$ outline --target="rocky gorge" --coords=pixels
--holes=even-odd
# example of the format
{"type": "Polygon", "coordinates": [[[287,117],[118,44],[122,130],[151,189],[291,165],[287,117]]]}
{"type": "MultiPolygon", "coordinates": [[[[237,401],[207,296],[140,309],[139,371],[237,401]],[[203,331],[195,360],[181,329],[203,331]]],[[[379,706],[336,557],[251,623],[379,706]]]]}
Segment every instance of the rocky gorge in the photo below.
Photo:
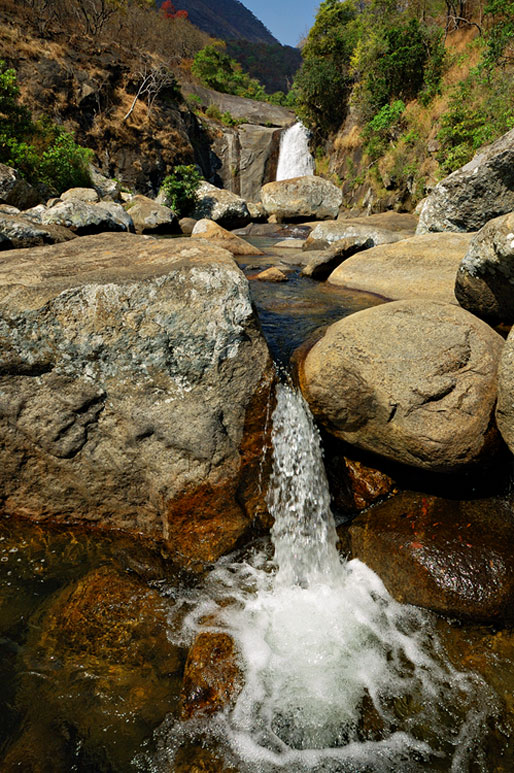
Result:
{"type": "MultiPolygon", "coordinates": [[[[484,770],[510,770],[513,714],[508,682],[499,677],[512,663],[513,519],[509,487],[514,438],[511,314],[508,289],[513,248],[510,155],[514,138],[512,132],[431,192],[418,219],[406,212],[348,218],[337,186],[316,176],[266,182],[254,199],[206,182],[200,187],[192,223],[181,223],[171,209],[143,194],[123,194],[115,182],[99,175],[93,188],[68,191],[43,204],[33,201],[13,168],[0,168],[0,400],[2,535],[5,596],[0,607],[6,668],[20,675],[7,681],[2,766],[8,772],[24,761],[36,771],[47,736],[57,727],[52,755],[59,769],[144,770],[143,742],[162,747],[169,723],[219,715],[245,694],[241,647],[209,606],[197,608],[204,629],[185,642],[165,634],[169,619],[219,558],[218,573],[230,572],[229,554],[265,538],[276,516],[268,492],[277,484],[270,460],[273,410],[280,399],[280,374],[269,353],[278,338],[312,313],[312,324],[295,337],[294,376],[322,431],[341,553],[376,570],[387,591],[375,590],[385,607],[391,598],[426,609],[456,669],[474,668],[496,692],[496,699],[485,698],[491,730],[483,743],[484,770]],[[277,286],[261,274],[270,267],[282,273],[277,286]],[[468,214],[480,210],[480,189],[488,192],[481,217],[468,214]],[[35,700],[48,706],[42,718],[33,709],[35,700]],[[302,296],[302,287],[315,295],[311,308],[302,296]]],[[[226,758],[180,734],[169,764],[162,748],[155,750],[159,770],[254,770],[249,763],[226,758]]],[[[367,696],[360,706],[355,737],[367,743],[382,738],[384,718],[367,696]]],[[[449,752],[442,762],[421,751],[437,770],[452,770],[449,752]]],[[[277,728],[293,749],[303,743],[277,728]]],[[[241,603],[236,587],[226,608],[241,603]]]]}

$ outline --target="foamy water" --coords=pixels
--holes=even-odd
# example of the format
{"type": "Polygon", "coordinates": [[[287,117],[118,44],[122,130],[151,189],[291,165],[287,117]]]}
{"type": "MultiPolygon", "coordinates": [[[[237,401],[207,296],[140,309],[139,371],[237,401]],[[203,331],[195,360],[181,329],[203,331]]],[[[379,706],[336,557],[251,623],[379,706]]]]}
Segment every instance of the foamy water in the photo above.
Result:
{"type": "MultiPolygon", "coordinates": [[[[194,737],[210,744],[241,772],[334,773],[438,770],[464,773],[471,768],[485,771],[481,746],[486,720],[496,712],[495,696],[478,675],[456,671],[448,662],[425,613],[393,601],[378,576],[358,560],[341,561],[336,549],[336,535],[317,431],[302,397],[286,386],[280,386],[273,421],[274,464],[268,503],[275,522],[272,534],[274,557],[257,550],[246,562],[221,561],[201,589],[173,608],[172,621],[176,637],[187,644],[200,629],[230,632],[237,646],[245,684],[234,705],[209,721],[171,722],[161,739],[160,752],[169,764],[179,746],[194,737]]],[[[152,770],[161,771],[162,757],[152,770]]]]}
{"type": "Polygon", "coordinates": [[[279,157],[278,161],[276,179],[278,181],[301,176],[309,176],[314,174],[314,160],[309,149],[309,134],[306,128],[301,122],[298,122],[291,127],[283,132],[280,139],[279,157]]]}

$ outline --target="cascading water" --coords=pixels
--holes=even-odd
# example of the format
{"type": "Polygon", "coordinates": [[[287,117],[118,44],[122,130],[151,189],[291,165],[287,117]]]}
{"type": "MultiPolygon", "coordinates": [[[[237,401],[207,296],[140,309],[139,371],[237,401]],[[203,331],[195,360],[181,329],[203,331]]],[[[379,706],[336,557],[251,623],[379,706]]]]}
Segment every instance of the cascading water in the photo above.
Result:
{"type": "Polygon", "coordinates": [[[298,122],[282,133],[280,140],[279,158],[277,168],[276,180],[278,181],[303,176],[309,176],[314,174],[314,160],[309,149],[309,134],[306,128],[301,122],[298,122]]]}
{"type": "Polygon", "coordinates": [[[425,613],[393,601],[378,576],[358,560],[342,562],[336,548],[337,534],[329,506],[329,497],[317,430],[302,396],[283,384],[279,387],[273,421],[273,469],[268,504],[275,521],[272,533],[274,557],[257,551],[247,563],[224,559],[211,574],[199,595],[192,591],[186,611],[177,604],[171,616],[181,621],[181,635],[186,643],[200,630],[227,631],[233,638],[239,651],[245,684],[234,705],[207,721],[176,722],[167,730],[160,745],[161,761],[149,769],[161,772],[174,760],[175,751],[194,736],[213,744],[238,771],[252,773],[377,773],[431,770],[459,772],[485,770],[480,745],[487,719],[496,713],[494,694],[476,674],[457,672],[447,661],[425,613]]]}

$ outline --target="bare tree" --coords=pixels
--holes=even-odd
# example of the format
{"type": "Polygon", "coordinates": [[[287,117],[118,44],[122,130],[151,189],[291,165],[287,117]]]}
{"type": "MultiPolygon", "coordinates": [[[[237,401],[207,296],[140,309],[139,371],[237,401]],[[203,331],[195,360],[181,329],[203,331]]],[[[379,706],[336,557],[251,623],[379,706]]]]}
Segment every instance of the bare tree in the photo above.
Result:
{"type": "Polygon", "coordinates": [[[176,79],[172,72],[165,66],[161,64],[156,64],[147,58],[142,60],[141,65],[135,74],[136,80],[138,84],[136,93],[129,109],[122,120],[125,121],[130,117],[139,99],[144,98],[150,110],[159,94],[166,88],[176,88],[176,79]]]}

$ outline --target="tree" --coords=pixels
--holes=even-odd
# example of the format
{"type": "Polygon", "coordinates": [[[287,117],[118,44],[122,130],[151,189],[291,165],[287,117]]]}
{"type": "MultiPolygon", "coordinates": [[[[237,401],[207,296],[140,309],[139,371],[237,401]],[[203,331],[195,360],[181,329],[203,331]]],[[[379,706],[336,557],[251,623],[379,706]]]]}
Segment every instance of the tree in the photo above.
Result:
{"type": "Polygon", "coordinates": [[[166,0],[161,4],[161,9],[166,19],[175,19],[179,18],[188,19],[188,12],[185,10],[176,10],[174,5],[171,0],[166,0]]]}

